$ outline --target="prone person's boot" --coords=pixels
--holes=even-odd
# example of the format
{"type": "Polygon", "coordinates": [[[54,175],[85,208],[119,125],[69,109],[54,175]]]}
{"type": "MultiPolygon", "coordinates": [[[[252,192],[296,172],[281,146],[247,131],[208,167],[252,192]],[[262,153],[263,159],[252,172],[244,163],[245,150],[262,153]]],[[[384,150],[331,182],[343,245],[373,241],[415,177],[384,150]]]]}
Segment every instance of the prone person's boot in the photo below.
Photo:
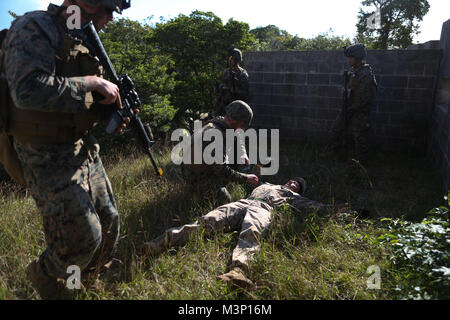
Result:
{"type": "Polygon", "coordinates": [[[239,267],[233,267],[229,272],[222,275],[217,278],[222,281],[223,281],[229,285],[234,286],[238,288],[245,289],[251,289],[255,287],[254,283],[249,279],[246,277],[244,271],[239,267]]]}
{"type": "Polygon", "coordinates": [[[35,259],[34,261],[29,264],[26,270],[28,280],[32,283],[32,285],[39,295],[43,300],[55,300],[68,299],[72,297],[72,295],[65,285],[63,279],[54,278],[49,276],[45,274],[41,268],[38,263],[39,259],[35,259]]]}

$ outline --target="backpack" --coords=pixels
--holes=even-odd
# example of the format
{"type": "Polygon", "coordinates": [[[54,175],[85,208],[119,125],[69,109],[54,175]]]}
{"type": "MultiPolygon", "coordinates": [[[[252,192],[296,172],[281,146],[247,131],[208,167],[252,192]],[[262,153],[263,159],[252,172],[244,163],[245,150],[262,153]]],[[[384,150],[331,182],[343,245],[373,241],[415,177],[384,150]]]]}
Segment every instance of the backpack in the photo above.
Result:
{"type": "Polygon", "coordinates": [[[22,167],[13,143],[14,138],[7,133],[9,128],[9,115],[10,109],[13,104],[7,81],[1,74],[3,67],[3,42],[6,37],[8,29],[5,29],[0,32],[0,162],[7,173],[12,178],[23,187],[26,187],[26,183],[22,167]]]}

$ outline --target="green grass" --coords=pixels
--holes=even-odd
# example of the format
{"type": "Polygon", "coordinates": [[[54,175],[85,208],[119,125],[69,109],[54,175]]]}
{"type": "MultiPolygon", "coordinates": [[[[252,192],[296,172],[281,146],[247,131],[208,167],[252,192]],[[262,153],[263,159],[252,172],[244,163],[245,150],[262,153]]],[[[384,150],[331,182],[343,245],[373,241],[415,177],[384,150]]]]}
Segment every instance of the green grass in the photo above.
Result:
{"type": "MultiPolygon", "coordinates": [[[[274,213],[273,225],[259,252],[252,261],[249,276],[257,285],[257,289],[246,292],[228,289],[217,277],[228,270],[232,249],[237,240],[237,233],[221,234],[208,238],[199,230],[186,246],[169,252],[156,259],[142,258],[139,254],[142,243],[160,235],[165,229],[187,223],[215,208],[214,202],[190,191],[182,180],[178,168],[170,163],[169,152],[158,155],[166,173],[162,181],[157,181],[147,159],[136,155],[103,156],[113,186],[121,217],[121,236],[116,258],[122,262],[104,277],[102,286],[79,295],[78,299],[218,299],[224,300],[244,299],[396,299],[395,286],[402,280],[402,274],[395,272],[388,257],[392,251],[388,244],[380,244],[376,239],[384,232],[379,221],[381,217],[403,217],[410,220],[420,220],[427,211],[441,203],[441,186],[432,166],[425,159],[413,158],[400,154],[376,153],[365,168],[352,161],[338,161],[320,156],[323,149],[309,142],[282,145],[282,163],[279,175],[268,178],[269,182],[283,184],[292,176],[304,176],[308,182],[307,197],[326,203],[349,203],[351,207],[369,210],[370,217],[361,220],[351,213],[339,212],[327,217],[301,214],[286,207],[274,213]],[[379,265],[382,273],[382,290],[368,290],[366,283],[369,276],[366,271],[370,265],[379,265]]],[[[33,201],[27,194],[8,182],[3,182],[0,195],[0,299],[38,299],[25,275],[25,268],[46,247],[40,217],[33,201]]],[[[247,191],[240,185],[231,185],[232,196],[236,200],[245,196],[247,191]]]]}

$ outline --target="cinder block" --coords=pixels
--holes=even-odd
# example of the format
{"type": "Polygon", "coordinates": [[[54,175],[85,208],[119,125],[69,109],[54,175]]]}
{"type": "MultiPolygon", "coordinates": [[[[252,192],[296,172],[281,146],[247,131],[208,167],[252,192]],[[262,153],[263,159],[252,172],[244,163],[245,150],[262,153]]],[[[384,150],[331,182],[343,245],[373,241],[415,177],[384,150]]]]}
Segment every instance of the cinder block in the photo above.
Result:
{"type": "Polygon", "coordinates": [[[435,78],[433,77],[423,77],[411,76],[410,78],[409,76],[408,88],[419,89],[433,89],[434,87],[435,78]]]}
{"type": "Polygon", "coordinates": [[[333,98],[328,98],[329,105],[328,103],[328,108],[337,110],[341,110],[343,106],[344,100],[343,98],[333,98]]]}
{"type": "Polygon", "coordinates": [[[274,72],[274,68],[273,63],[269,62],[256,62],[248,65],[248,70],[250,73],[255,72],[274,72]]]}
{"type": "Polygon", "coordinates": [[[341,87],[333,86],[320,86],[318,87],[319,91],[319,96],[327,97],[331,97],[336,98],[342,95],[342,89],[341,87]]]}
{"type": "Polygon", "coordinates": [[[266,83],[272,83],[276,84],[280,83],[284,83],[285,76],[284,74],[276,73],[264,73],[263,76],[263,82],[266,83]]]}
{"type": "Polygon", "coordinates": [[[295,101],[294,96],[293,96],[274,95],[271,98],[271,105],[278,106],[293,106],[295,105],[295,101]]]}
{"type": "Polygon", "coordinates": [[[335,110],[334,110],[318,108],[314,111],[316,111],[316,116],[318,119],[330,121],[334,121],[337,117],[339,113],[335,110]]]}
{"type": "Polygon", "coordinates": [[[330,75],[328,74],[308,74],[307,81],[308,85],[328,85],[330,82],[330,75]]]}
{"type": "Polygon", "coordinates": [[[285,82],[289,84],[299,84],[306,85],[307,83],[306,78],[307,80],[307,74],[301,73],[288,73],[286,74],[285,75],[285,82]]]}
{"type": "Polygon", "coordinates": [[[275,68],[276,72],[282,72],[286,73],[287,72],[292,72],[290,73],[296,72],[297,64],[295,63],[289,62],[291,63],[276,63],[275,68]]]}
{"type": "Polygon", "coordinates": [[[408,79],[410,79],[406,76],[389,76],[381,75],[377,77],[377,79],[379,87],[390,88],[406,88],[408,85],[408,79]]]}
{"type": "Polygon", "coordinates": [[[443,25],[441,35],[441,47],[443,51],[443,59],[441,64],[440,73],[440,77],[445,78],[450,78],[450,24],[450,20],[447,20],[443,25]]]}
{"type": "Polygon", "coordinates": [[[273,94],[278,95],[288,95],[290,96],[295,95],[296,90],[296,86],[295,85],[281,84],[283,85],[276,84],[278,85],[273,85],[273,94]]]}
{"type": "Polygon", "coordinates": [[[424,66],[424,71],[423,75],[426,76],[438,77],[440,71],[439,64],[440,63],[437,62],[433,63],[425,63],[424,66]]]}
{"type": "Polygon", "coordinates": [[[343,87],[344,85],[344,75],[342,74],[330,74],[330,85],[338,85],[343,87]]]}
{"type": "Polygon", "coordinates": [[[295,88],[295,95],[298,96],[303,96],[307,95],[308,91],[307,88],[309,88],[305,85],[296,85],[295,88]]]}
{"type": "Polygon", "coordinates": [[[319,94],[319,87],[316,85],[309,85],[307,88],[307,96],[308,96],[312,97],[311,96],[315,97],[313,96],[318,96],[319,94]]]}
{"type": "Polygon", "coordinates": [[[252,83],[258,83],[263,82],[264,73],[258,72],[252,72],[254,73],[249,73],[249,81],[252,83]]]}
{"type": "Polygon", "coordinates": [[[433,92],[431,89],[408,89],[409,99],[407,100],[418,101],[426,102],[432,100],[433,92]]]}
{"type": "Polygon", "coordinates": [[[250,105],[270,105],[271,101],[271,95],[259,94],[257,94],[252,96],[252,101],[251,99],[250,105]]]}
{"type": "Polygon", "coordinates": [[[379,101],[378,104],[378,112],[384,113],[384,112],[388,113],[399,112],[404,112],[405,110],[405,105],[404,103],[400,101],[390,100],[387,100],[383,101],[379,101]]]}

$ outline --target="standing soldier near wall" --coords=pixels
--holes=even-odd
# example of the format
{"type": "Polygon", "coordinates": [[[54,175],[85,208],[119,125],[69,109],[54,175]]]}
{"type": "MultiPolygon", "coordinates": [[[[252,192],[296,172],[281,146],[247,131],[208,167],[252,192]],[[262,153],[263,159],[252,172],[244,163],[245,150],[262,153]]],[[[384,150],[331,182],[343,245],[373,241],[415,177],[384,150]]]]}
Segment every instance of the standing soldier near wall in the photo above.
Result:
{"type": "Polygon", "coordinates": [[[348,59],[348,63],[351,68],[347,76],[347,80],[348,86],[345,90],[346,94],[344,106],[333,127],[330,147],[334,153],[340,151],[342,147],[346,147],[346,137],[347,129],[351,129],[355,145],[355,151],[357,160],[363,161],[367,160],[369,150],[370,114],[376,98],[377,88],[377,83],[370,65],[364,62],[367,55],[366,47],[360,43],[349,47],[344,47],[344,54],[348,59]]]}
{"type": "Polygon", "coordinates": [[[130,7],[130,0],[65,0],[62,6],[50,5],[47,11],[36,11],[28,13],[14,21],[3,44],[4,54],[3,75],[7,80],[13,103],[10,107],[10,120],[8,134],[14,137],[14,146],[23,169],[24,178],[42,216],[47,249],[27,267],[28,278],[43,300],[63,298],[67,292],[64,284],[69,267],[76,265],[84,275],[95,273],[111,260],[119,235],[119,216],[112,189],[99,155],[99,144],[88,132],[100,119],[99,109],[107,109],[111,112],[116,108],[121,108],[119,89],[116,85],[102,78],[102,70],[97,60],[89,54],[89,50],[82,41],[72,37],[69,29],[67,7],[77,5],[81,12],[80,20],[82,24],[92,21],[98,32],[113,20],[113,10],[119,13],[130,7]],[[97,103],[92,99],[94,91],[104,97],[97,103]]]}
{"type": "Polygon", "coordinates": [[[228,52],[228,62],[229,68],[223,72],[222,82],[219,86],[218,91],[219,96],[216,107],[216,116],[225,116],[227,106],[233,101],[240,100],[249,103],[249,76],[247,71],[240,66],[243,60],[242,53],[239,49],[231,48],[228,52]]]}

